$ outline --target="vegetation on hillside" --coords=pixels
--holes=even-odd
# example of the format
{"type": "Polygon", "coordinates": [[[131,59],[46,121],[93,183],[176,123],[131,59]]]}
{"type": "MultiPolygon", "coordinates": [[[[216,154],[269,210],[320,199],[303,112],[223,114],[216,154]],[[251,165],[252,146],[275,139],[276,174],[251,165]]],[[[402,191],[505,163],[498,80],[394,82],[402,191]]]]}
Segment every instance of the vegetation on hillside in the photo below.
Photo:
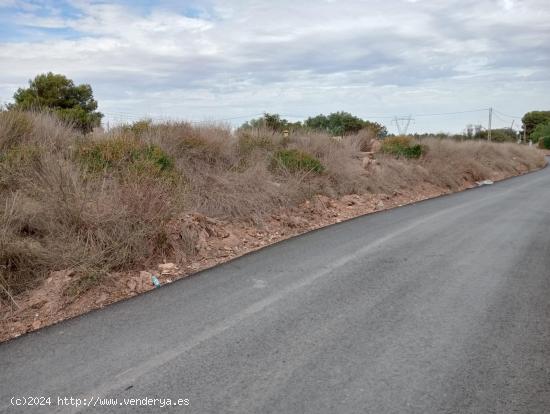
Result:
{"type": "MultiPolygon", "coordinates": [[[[394,193],[400,189],[428,183],[442,189],[460,189],[466,181],[486,179],[496,173],[508,175],[542,166],[546,161],[536,150],[511,144],[463,143],[439,139],[445,136],[388,137],[385,126],[342,112],[311,117],[302,122],[291,122],[276,114],[265,113],[262,117],[248,121],[235,132],[227,125],[193,125],[183,122],[158,123],[145,119],[104,132],[95,129],[103,118],[89,85],[77,85],[65,76],[51,73],[37,76],[14,94],[14,102],[0,112],[0,282],[0,298],[20,293],[35,285],[53,270],[71,269],[75,273],[66,295],[76,296],[100,281],[105,274],[138,266],[160,258],[182,261],[196,254],[197,234],[194,229],[180,224],[181,216],[194,211],[208,216],[258,222],[278,208],[294,206],[315,195],[338,196],[355,193],[394,193]],[[369,156],[380,138],[385,138],[375,161],[369,156]]],[[[524,121],[533,139],[550,148],[550,111],[526,113],[524,121]]],[[[515,141],[515,134],[510,130],[493,130],[493,141],[515,141]]],[[[486,139],[480,127],[466,137],[474,139],[486,139]]]]}
{"type": "Polygon", "coordinates": [[[36,285],[52,270],[73,269],[75,273],[66,295],[77,296],[111,272],[132,268],[163,259],[179,262],[196,254],[197,232],[178,223],[183,215],[196,211],[208,216],[260,222],[278,208],[294,206],[318,193],[332,197],[356,193],[393,193],[400,189],[428,183],[443,189],[460,189],[466,180],[482,180],[496,173],[511,175],[521,170],[541,167],[546,161],[536,150],[515,144],[463,143],[446,140],[423,139],[421,144],[408,137],[390,148],[391,138],[386,142],[384,150],[368,168],[363,164],[364,150],[371,150],[373,134],[365,129],[336,141],[331,135],[305,129],[287,136],[275,130],[260,127],[252,132],[245,128],[234,132],[227,126],[214,124],[195,126],[188,123],[155,123],[142,121],[105,132],[83,133],[72,128],[49,112],[0,111],[0,270],[0,296],[14,295],[36,285]]]}
{"type": "Polygon", "coordinates": [[[413,158],[420,158],[426,151],[426,147],[414,142],[414,141],[411,137],[403,136],[398,136],[394,137],[389,137],[385,139],[382,143],[381,150],[385,153],[394,155],[398,157],[413,158]]]}

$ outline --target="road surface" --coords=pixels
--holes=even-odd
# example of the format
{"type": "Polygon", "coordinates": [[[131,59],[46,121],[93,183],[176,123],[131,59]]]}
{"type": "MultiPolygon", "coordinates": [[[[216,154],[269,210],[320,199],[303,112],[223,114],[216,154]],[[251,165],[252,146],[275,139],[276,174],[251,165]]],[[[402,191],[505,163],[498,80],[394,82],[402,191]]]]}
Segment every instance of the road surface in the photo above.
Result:
{"type": "Polygon", "coordinates": [[[550,413],[550,168],[538,172],[468,191],[354,219],[280,243],[157,290],[19,338],[0,345],[0,412],[72,412],[127,413],[133,412],[226,413],[550,413]],[[51,406],[17,408],[10,404],[11,397],[50,396],[51,406]],[[94,399],[96,407],[57,406],[57,397],[94,399]],[[96,406],[106,402],[103,398],[117,398],[116,407],[96,406]],[[158,404],[146,407],[128,406],[135,397],[142,403],[158,404]],[[159,408],[166,398],[182,406],[159,408]]]}

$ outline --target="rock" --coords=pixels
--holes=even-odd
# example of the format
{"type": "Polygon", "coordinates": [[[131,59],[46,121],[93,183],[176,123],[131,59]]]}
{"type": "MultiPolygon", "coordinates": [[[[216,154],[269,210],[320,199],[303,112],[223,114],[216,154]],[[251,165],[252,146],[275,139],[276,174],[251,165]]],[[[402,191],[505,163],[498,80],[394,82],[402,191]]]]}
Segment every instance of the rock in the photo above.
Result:
{"type": "Polygon", "coordinates": [[[127,283],[127,285],[130,291],[133,292],[136,290],[137,284],[136,280],[132,279],[130,279],[127,283]]]}
{"type": "Polygon", "coordinates": [[[41,326],[41,321],[39,320],[35,320],[32,324],[32,328],[35,329],[39,329],[41,326]]]}
{"type": "Polygon", "coordinates": [[[368,169],[373,162],[373,159],[369,158],[370,157],[366,157],[362,159],[362,166],[364,169],[368,169]]]}
{"type": "Polygon", "coordinates": [[[375,153],[380,151],[382,145],[380,140],[376,139],[372,139],[370,145],[371,152],[375,153]]]}
{"type": "Polygon", "coordinates": [[[178,270],[178,267],[173,263],[164,263],[158,265],[159,270],[160,270],[162,275],[172,275],[177,274],[178,270]]]}
{"type": "Polygon", "coordinates": [[[139,276],[137,283],[137,289],[138,291],[142,291],[147,290],[150,286],[151,279],[153,275],[150,272],[146,271],[140,271],[139,276]]]}
{"type": "Polygon", "coordinates": [[[102,292],[98,299],[96,300],[96,304],[100,305],[104,303],[107,300],[108,296],[105,292],[102,292]]]}
{"type": "Polygon", "coordinates": [[[152,273],[151,273],[147,271],[140,271],[140,278],[143,279],[150,280],[152,273]]]}

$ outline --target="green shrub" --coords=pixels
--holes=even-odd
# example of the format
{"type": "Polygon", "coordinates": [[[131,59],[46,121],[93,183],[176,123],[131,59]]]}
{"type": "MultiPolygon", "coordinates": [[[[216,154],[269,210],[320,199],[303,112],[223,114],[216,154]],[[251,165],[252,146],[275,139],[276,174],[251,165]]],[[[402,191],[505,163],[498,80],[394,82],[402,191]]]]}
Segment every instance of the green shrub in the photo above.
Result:
{"type": "Polygon", "coordinates": [[[526,131],[526,135],[530,136],[539,125],[542,124],[550,123],[550,111],[532,111],[525,114],[522,119],[522,122],[526,131]]]}
{"type": "Polygon", "coordinates": [[[426,150],[422,145],[418,144],[414,144],[414,140],[409,137],[397,136],[399,137],[393,137],[387,138],[383,141],[381,149],[384,153],[390,154],[394,155],[398,157],[413,158],[420,158],[426,150]]]}
{"type": "Polygon", "coordinates": [[[155,145],[147,145],[135,139],[130,139],[117,137],[117,138],[108,139],[81,144],[77,151],[77,158],[90,172],[115,171],[121,172],[129,171],[151,176],[158,176],[173,170],[173,160],[161,149],[155,145]]]}
{"type": "Polygon", "coordinates": [[[539,139],[539,147],[543,149],[550,149],[550,135],[546,136],[545,136],[539,139]]]}
{"type": "Polygon", "coordinates": [[[274,155],[272,164],[273,168],[282,167],[290,172],[305,171],[311,171],[317,173],[321,173],[324,171],[324,167],[318,159],[311,155],[295,149],[291,149],[287,150],[279,150],[274,155]]]}
{"type": "Polygon", "coordinates": [[[545,137],[546,137],[550,136],[550,122],[546,123],[544,123],[537,125],[533,132],[530,136],[529,138],[534,142],[532,143],[536,143],[538,142],[545,137]]]}

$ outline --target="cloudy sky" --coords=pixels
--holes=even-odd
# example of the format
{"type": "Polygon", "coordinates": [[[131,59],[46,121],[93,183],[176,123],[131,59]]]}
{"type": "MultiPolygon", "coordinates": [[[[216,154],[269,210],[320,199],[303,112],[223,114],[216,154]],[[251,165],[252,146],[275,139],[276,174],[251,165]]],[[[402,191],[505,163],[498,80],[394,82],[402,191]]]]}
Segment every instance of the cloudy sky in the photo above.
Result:
{"type": "Polygon", "coordinates": [[[276,112],[294,120],[321,113],[343,110],[386,124],[393,132],[392,116],[413,116],[412,131],[462,131],[467,123],[487,124],[487,111],[440,115],[429,114],[469,111],[492,107],[496,109],[494,122],[497,127],[511,125],[513,118],[533,109],[550,109],[550,3],[546,0],[376,0],[358,1],[336,0],[198,0],[180,1],[0,0],[0,103],[9,101],[15,90],[37,74],[49,71],[65,74],[76,82],[91,84],[102,111],[111,122],[132,120],[146,115],[191,120],[212,120],[229,119],[235,125],[261,112],[276,112]]]}

